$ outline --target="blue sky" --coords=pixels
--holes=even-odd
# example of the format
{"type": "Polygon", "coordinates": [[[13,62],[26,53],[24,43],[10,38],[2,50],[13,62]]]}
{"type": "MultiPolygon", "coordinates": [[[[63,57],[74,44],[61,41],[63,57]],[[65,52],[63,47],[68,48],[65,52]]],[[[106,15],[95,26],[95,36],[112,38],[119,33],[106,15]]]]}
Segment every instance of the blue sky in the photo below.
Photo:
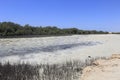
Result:
{"type": "Polygon", "coordinates": [[[120,31],[120,0],[0,0],[0,22],[6,21],[10,21],[24,25],[25,24],[29,24],[35,26],[46,26],[50,25],[53,26],[57,26],[61,28],[66,28],[75,27],[80,29],[91,30],[95,30],[114,31],[120,31]]]}

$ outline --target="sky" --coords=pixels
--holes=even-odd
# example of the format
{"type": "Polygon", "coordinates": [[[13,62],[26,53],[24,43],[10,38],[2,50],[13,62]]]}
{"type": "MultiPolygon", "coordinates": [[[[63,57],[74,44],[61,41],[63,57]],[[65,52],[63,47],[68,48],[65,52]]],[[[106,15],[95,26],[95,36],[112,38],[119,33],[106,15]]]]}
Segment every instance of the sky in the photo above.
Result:
{"type": "Polygon", "coordinates": [[[72,27],[80,29],[89,30],[100,30],[114,32],[120,32],[120,0],[0,0],[0,22],[9,21],[21,24],[22,25],[29,24],[33,26],[56,26],[60,28],[70,28],[72,27]]]}

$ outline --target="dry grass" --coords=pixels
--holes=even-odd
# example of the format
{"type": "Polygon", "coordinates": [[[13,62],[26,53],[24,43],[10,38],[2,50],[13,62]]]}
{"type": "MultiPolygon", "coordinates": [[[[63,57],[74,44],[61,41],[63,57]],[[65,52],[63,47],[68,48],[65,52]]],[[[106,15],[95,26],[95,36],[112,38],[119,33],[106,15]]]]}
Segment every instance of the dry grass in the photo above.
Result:
{"type": "Polygon", "coordinates": [[[0,80],[72,80],[76,79],[82,74],[82,70],[87,66],[93,65],[93,62],[98,59],[102,58],[105,59],[104,57],[98,57],[96,58],[91,58],[87,59],[84,61],[75,60],[71,61],[67,61],[66,63],[60,64],[55,64],[49,65],[51,64],[47,64],[33,65],[35,66],[28,64],[16,64],[12,65],[9,63],[4,64],[0,64],[0,80]]]}

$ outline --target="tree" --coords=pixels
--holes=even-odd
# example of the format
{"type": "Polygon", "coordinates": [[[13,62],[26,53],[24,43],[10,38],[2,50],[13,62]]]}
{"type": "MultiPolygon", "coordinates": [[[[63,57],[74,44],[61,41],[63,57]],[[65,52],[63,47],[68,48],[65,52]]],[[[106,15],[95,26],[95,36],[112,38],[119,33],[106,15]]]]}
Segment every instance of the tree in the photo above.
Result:
{"type": "Polygon", "coordinates": [[[99,31],[93,30],[92,31],[86,30],[80,30],[76,28],[70,28],[62,29],[58,28],[55,26],[48,26],[44,27],[40,26],[39,27],[31,26],[28,24],[27,24],[23,26],[20,25],[12,22],[0,22],[0,38],[2,36],[3,37],[8,36],[12,36],[27,35],[61,35],[76,34],[107,34],[108,32],[99,31]]]}

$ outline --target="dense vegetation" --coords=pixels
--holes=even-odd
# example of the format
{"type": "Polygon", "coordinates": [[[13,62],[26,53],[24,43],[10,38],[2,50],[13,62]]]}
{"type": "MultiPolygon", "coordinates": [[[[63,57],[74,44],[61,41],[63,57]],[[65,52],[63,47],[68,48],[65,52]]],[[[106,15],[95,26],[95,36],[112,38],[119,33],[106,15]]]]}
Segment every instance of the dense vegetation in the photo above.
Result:
{"type": "Polygon", "coordinates": [[[112,32],[112,34],[120,34],[120,32],[112,32]]]}
{"type": "Polygon", "coordinates": [[[38,26],[31,26],[27,24],[27,25],[22,26],[18,24],[11,22],[0,22],[0,37],[12,36],[16,36],[31,35],[64,35],[79,34],[107,34],[108,32],[99,31],[93,30],[92,31],[86,30],[80,30],[76,28],[73,28],[61,29],[54,26],[48,26],[44,27],[38,26]]]}
{"type": "MultiPolygon", "coordinates": [[[[83,69],[87,66],[93,65],[93,62],[98,59],[100,59],[100,57],[96,58],[86,59],[85,62],[81,61],[69,61],[65,63],[61,64],[50,64],[52,65],[48,64],[33,65],[25,64],[13,64],[11,65],[10,63],[4,64],[0,64],[0,80],[76,80],[81,76],[82,72],[83,69]]],[[[101,57],[102,59],[106,59],[107,58],[101,57]]]]}

